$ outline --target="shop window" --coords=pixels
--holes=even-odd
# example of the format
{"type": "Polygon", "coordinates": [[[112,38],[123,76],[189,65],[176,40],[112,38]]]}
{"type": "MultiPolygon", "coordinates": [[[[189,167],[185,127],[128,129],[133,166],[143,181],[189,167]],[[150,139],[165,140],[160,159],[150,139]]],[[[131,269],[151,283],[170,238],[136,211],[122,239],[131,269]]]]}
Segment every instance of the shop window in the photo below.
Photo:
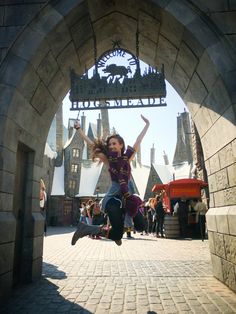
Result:
{"type": "Polygon", "coordinates": [[[75,157],[79,157],[79,149],[73,149],[72,152],[72,156],[75,157]]]}
{"type": "Polygon", "coordinates": [[[78,172],[78,165],[76,164],[72,164],[71,167],[71,172],[76,173],[78,172]]]}
{"type": "Polygon", "coordinates": [[[75,189],[76,185],[76,181],[74,180],[69,180],[69,188],[71,189],[75,189]]]}

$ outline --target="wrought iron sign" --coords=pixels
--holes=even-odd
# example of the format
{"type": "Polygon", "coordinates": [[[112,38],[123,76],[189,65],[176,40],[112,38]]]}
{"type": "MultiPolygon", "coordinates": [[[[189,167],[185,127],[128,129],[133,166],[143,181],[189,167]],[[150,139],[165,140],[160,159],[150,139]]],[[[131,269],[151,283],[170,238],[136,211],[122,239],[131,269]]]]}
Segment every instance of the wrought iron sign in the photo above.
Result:
{"type": "Polygon", "coordinates": [[[100,109],[103,107],[110,109],[146,107],[167,106],[163,98],[166,97],[166,89],[164,71],[163,65],[160,72],[149,66],[142,75],[141,73],[139,59],[130,52],[119,47],[106,51],[95,63],[95,67],[93,75],[89,78],[87,70],[83,76],[77,75],[74,70],[71,70],[71,91],[70,89],[71,110],[89,110],[100,109]]]}

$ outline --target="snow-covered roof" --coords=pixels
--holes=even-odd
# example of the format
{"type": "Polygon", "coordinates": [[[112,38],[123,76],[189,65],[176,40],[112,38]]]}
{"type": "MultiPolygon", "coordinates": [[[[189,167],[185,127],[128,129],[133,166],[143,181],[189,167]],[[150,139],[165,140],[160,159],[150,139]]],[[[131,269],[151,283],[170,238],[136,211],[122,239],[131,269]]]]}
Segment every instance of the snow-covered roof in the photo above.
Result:
{"type": "Polygon", "coordinates": [[[82,163],[81,170],[81,176],[80,180],[79,193],[75,196],[78,197],[93,196],[102,169],[103,163],[99,163],[90,161],[87,161],[82,163]]]}
{"type": "Polygon", "coordinates": [[[51,148],[47,142],[46,143],[44,152],[44,156],[45,155],[50,158],[53,159],[57,157],[57,153],[51,149],[51,148]]]}
{"type": "Polygon", "coordinates": [[[152,164],[156,172],[161,180],[163,184],[165,184],[172,180],[173,180],[173,176],[174,170],[172,166],[170,165],[164,165],[152,164]]]}
{"type": "Polygon", "coordinates": [[[73,131],[71,138],[70,136],[70,139],[67,140],[63,148],[64,149],[69,146],[72,141],[72,140],[75,135],[76,131],[74,128],[73,131]]]}
{"type": "Polygon", "coordinates": [[[65,195],[64,186],[64,160],[62,164],[60,167],[55,167],[54,169],[54,173],[52,187],[51,195],[65,195]]]}
{"type": "Polygon", "coordinates": [[[138,164],[134,167],[133,165],[132,168],[132,176],[139,192],[140,198],[142,199],[144,198],[148,180],[149,175],[150,171],[150,167],[148,166],[142,166],[138,164]]]}

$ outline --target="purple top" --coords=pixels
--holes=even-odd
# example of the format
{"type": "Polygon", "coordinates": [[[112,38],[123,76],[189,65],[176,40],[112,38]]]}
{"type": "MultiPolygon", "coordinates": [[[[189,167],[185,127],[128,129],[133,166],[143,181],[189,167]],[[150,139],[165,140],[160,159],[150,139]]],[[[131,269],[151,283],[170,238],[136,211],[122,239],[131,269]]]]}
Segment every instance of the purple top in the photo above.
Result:
{"type": "Polygon", "coordinates": [[[130,146],[128,146],[126,151],[120,156],[119,157],[117,152],[108,152],[109,169],[111,180],[116,182],[120,184],[121,188],[121,191],[124,195],[124,193],[128,192],[128,182],[131,176],[131,167],[129,161],[129,160],[134,153],[136,151],[130,146]]]}

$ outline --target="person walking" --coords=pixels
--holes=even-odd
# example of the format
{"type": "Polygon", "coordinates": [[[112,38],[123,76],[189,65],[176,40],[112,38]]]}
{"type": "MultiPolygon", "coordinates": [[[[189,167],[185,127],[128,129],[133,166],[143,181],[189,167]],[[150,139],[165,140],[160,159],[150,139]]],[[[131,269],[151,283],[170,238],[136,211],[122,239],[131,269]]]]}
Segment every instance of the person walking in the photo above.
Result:
{"type": "Polygon", "coordinates": [[[206,228],[206,217],[207,209],[208,211],[206,204],[201,200],[203,199],[199,198],[194,208],[194,209],[197,213],[198,225],[199,223],[201,238],[203,242],[205,238],[206,228]]]}
{"type": "Polygon", "coordinates": [[[108,216],[111,227],[107,228],[99,226],[89,226],[80,222],[72,238],[71,244],[74,246],[78,239],[88,235],[100,235],[114,241],[117,245],[121,245],[124,228],[124,220],[125,212],[133,218],[137,213],[137,208],[143,202],[138,196],[134,195],[134,188],[131,180],[131,168],[130,163],[140,146],[140,144],[146,133],[149,127],[149,121],[142,114],[141,117],[145,124],[142,130],[138,136],[133,147],[129,146],[125,150],[125,143],[123,138],[118,134],[114,134],[108,137],[106,141],[102,140],[93,141],[88,137],[85,134],[81,128],[79,122],[77,121],[74,126],[81,136],[92,150],[93,154],[93,160],[97,159],[105,164],[108,168],[112,183],[108,191],[102,201],[102,209],[108,216]]]}

